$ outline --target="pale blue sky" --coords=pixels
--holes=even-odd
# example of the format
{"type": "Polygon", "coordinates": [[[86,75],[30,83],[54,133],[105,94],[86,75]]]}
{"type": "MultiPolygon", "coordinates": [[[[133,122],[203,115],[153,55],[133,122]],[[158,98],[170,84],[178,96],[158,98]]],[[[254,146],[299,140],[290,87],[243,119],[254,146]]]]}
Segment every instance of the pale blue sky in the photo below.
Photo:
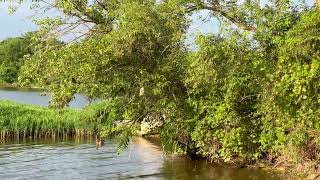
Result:
{"type": "MultiPolygon", "coordinates": [[[[29,9],[28,5],[24,4],[21,6],[15,14],[11,15],[8,14],[7,5],[3,3],[0,3],[0,40],[2,40],[9,37],[14,37],[19,36],[24,33],[27,32],[32,31],[36,29],[36,25],[32,22],[31,18],[33,14],[33,12],[29,9]]],[[[206,12],[202,12],[202,13],[195,15],[192,16],[193,22],[189,30],[190,34],[197,34],[198,32],[207,33],[213,32],[217,32],[218,28],[218,22],[214,20],[211,20],[207,22],[204,22],[198,18],[199,16],[205,17],[207,13],[206,12]]],[[[313,4],[314,0],[306,0],[308,1],[310,5],[313,4]]]]}
{"type": "Polygon", "coordinates": [[[33,14],[25,4],[20,8],[18,10],[15,14],[11,15],[8,14],[8,12],[7,5],[3,3],[0,3],[0,40],[2,40],[8,37],[14,37],[19,36],[22,34],[36,29],[36,25],[32,23],[31,17],[33,14]]]}
{"type": "MultiPolygon", "coordinates": [[[[19,8],[17,12],[12,15],[8,15],[8,7],[5,3],[0,3],[0,40],[2,40],[9,37],[15,37],[19,36],[24,33],[31,31],[36,30],[36,26],[32,21],[32,16],[34,13],[29,8],[26,4],[24,4],[19,8]]],[[[217,21],[212,20],[208,22],[204,22],[198,17],[206,17],[206,12],[202,12],[197,15],[193,15],[192,18],[194,22],[191,26],[190,29],[190,34],[196,34],[199,32],[205,33],[212,32],[216,32],[218,29],[217,21]]]]}

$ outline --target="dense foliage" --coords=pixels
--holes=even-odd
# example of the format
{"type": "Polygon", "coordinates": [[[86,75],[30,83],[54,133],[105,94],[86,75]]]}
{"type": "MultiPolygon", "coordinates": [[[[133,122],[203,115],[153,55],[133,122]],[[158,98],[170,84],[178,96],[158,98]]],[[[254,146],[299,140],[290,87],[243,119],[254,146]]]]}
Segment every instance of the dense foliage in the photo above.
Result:
{"type": "Polygon", "coordinates": [[[45,40],[50,40],[53,35],[66,33],[71,29],[87,27],[86,33],[77,40],[65,46],[48,46],[27,58],[20,77],[22,83],[35,82],[50,90],[53,94],[52,106],[61,108],[67,105],[75,93],[83,93],[89,97],[104,99],[108,103],[96,105],[93,119],[99,118],[107,122],[101,128],[107,135],[116,130],[120,138],[121,147],[125,146],[139,124],[146,121],[157,126],[165,151],[195,154],[207,157],[213,160],[233,161],[237,159],[246,162],[268,157],[273,163],[274,159],[281,156],[290,159],[319,162],[319,139],[319,99],[318,95],[319,81],[320,14],[317,8],[284,0],[270,1],[264,5],[257,1],[246,1],[242,3],[231,1],[176,0],[160,1],[147,0],[101,1],[91,4],[86,1],[54,1],[51,7],[64,13],[65,18],[44,19],[37,21],[42,28],[37,36],[45,40]],[[193,51],[186,49],[184,41],[189,22],[188,17],[191,13],[208,9],[211,15],[220,19],[223,25],[220,32],[214,35],[198,35],[196,42],[197,49],[193,51]],[[128,128],[114,130],[111,122],[124,122],[128,128]],[[68,26],[71,20],[75,26],[68,26]]]}
{"type": "Polygon", "coordinates": [[[270,148],[274,151],[284,150],[291,151],[292,155],[298,155],[299,158],[304,158],[318,160],[319,140],[319,102],[318,92],[319,84],[319,40],[320,14],[318,10],[312,10],[301,15],[299,22],[291,29],[287,32],[284,40],[279,46],[279,53],[278,60],[274,66],[274,73],[268,75],[268,81],[263,92],[263,96],[261,101],[260,112],[262,116],[263,126],[263,131],[260,136],[260,141],[263,150],[270,150],[270,148]],[[308,153],[303,151],[309,151],[308,153]]]}
{"type": "Polygon", "coordinates": [[[17,82],[20,68],[23,64],[23,58],[25,55],[32,54],[31,41],[31,34],[27,34],[26,36],[15,38],[11,38],[4,40],[0,42],[0,83],[4,84],[7,83],[13,83],[17,82]]]}

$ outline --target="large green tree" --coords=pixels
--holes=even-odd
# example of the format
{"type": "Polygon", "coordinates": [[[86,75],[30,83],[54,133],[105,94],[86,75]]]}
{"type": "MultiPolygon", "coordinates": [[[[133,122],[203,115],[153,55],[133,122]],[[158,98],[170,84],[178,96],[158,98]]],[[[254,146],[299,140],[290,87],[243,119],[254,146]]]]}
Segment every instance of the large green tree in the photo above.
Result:
{"type": "MultiPolygon", "coordinates": [[[[118,119],[112,120],[130,120],[132,126],[139,123],[148,116],[157,117],[162,121],[182,121],[185,113],[182,113],[185,99],[187,94],[182,80],[185,70],[185,63],[184,59],[186,50],[184,46],[184,37],[188,24],[183,8],[172,2],[164,3],[159,3],[155,1],[124,1],[120,4],[112,1],[107,6],[111,9],[102,8],[100,3],[81,6],[73,1],[65,1],[61,4],[57,2],[56,7],[66,13],[66,16],[78,17],[86,21],[94,22],[86,37],[65,46],[50,46],[43,48],[33,56],[27,59],[20,78],[24,82],[30,80],[39,84],[53,92],[52,106],[59,107],[64,107],[76,93],[83,93],[91,98],[98,98],[106,100],[112,103],[121,101],[117,105],[118,119]],[[94,19],[90,13],[95,13],[94,17],[101,20],[94,19]],[[83,16],[78,13],[85,12],[83,16]],[[103,13],[101,18],[98,13],[103,13]]],[[[39,31],[39,33],[54,33],[56,25],[61,25],[68,22],[46,20],[38,22],[46,28],[39,31]],[[52,31],[46,31],[52,27],[52,31]]],[[[49,39],[45,34],[39,38],[49,39]]],[[[103,114],[108,114],[111,109],[107,109],[103,114]]]]}

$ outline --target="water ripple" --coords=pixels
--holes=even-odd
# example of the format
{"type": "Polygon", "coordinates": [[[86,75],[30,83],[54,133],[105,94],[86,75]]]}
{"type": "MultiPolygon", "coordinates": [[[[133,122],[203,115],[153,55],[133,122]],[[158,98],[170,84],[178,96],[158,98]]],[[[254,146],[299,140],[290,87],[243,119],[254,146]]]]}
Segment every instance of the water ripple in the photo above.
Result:
{"type": "Polygon", "coordinates": [[[38,142],[25,142],[21,144],[15,143],[0,145],[0,179],[54,179],[135,179],[237,179],[276,179],[277,176],[260,171],[255,171],[249,170],[245,171],[228,169],[215,167],[205,162],[193,162],[186,159],[177,161],[167,160],[159,147],[144,139],[135,139],[126,151],[119,155],[116,152],[115,143],[112,141],[107,141],[104,147],[96,149],[94,140],[85,141],[51,142],[42,141],[38,142]]]}

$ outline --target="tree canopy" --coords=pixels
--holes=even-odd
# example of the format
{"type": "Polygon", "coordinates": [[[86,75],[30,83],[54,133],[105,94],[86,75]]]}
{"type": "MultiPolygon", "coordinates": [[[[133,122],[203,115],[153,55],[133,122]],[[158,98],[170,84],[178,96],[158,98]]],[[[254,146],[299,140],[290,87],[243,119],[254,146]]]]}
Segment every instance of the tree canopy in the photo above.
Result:
{"type": "Polygon", "coordinates": [[[22,37],[12,38],[11,38],[4,40],[0,42],[0,82],[3,83],[12,83],[17,82],[18,78],[19,70],[23,63],[23,58],[25,55],[32,54],[31,40],[31,36],[32,35],[28,34],[22,37]]]}

